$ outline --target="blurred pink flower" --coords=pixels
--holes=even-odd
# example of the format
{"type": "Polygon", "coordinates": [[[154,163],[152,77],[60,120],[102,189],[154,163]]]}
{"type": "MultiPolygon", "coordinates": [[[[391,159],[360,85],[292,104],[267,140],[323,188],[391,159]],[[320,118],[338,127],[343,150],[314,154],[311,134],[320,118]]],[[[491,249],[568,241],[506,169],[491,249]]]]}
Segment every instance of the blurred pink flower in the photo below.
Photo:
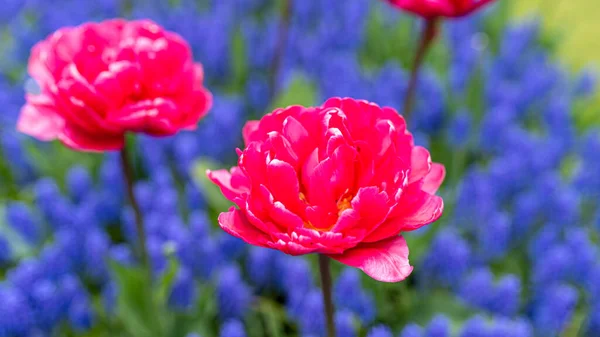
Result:
{"type": "Polygon", "coordinates": [[[394,282],[404,280],[412,271],[408,258],[408,247],[400,232],[414,230],[439,219],[443,210],[443,200],[434,194],[444,179],[446,169],[440,164],[432,163],[427,149],[413,145],[413,137],[406,129],[405,121],[395,110],[364,101],[347,98],[332,98],[320,107],[308,108],[296,106],[276,110],[257,121],[249,121],[243,131],[246,147],[239,155],[238,165],[230,170],[208,171],[209,178],[221,188],[223,194],[237,205],[219,216],[219,224],[225,231],[254,245],[276,249],[292,255],[321,253],[350,266],[359,268],[376,280],[394,282]]]}
{"type": "Polygon", "coordinates": [[[404,10],[416,14],[425,18],[448,17],[458,17],[467,15],[485,5],[494,1],[495,0],[386,0],[391,4],[404,10]]]}
{"type": "Polygon", "coordinates": [[[88,23],[75,27],[62,28],[34,46],[29,62],[29,73],[37,81],[42,91],[38,94],[28,94],[17,125],[18,130],[42,140],[58,139],[75,150],[94,151],[116,150],[123,147],[125,132],[139,132],[157,136],[171,136],[181,129],[194,129],[199,119],[206,114],[211,105],[212,96],[203,86],[203,70],[200,64],[194,63],[189,45],[177,34],[166,31],[152,21],[146,20],[129,22],[118,19],[95,23],[88,23]]]}

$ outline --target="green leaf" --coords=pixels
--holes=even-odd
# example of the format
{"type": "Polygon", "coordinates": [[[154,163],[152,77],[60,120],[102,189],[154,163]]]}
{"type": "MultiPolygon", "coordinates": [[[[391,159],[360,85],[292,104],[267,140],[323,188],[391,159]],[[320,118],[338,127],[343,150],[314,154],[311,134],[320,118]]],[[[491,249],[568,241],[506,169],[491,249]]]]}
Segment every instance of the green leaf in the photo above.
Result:
{"type": "Polygon", "coordinates": [[[168,261],[167,267],[160,279],[158,283],[156,294],[157,298],[157,302],[162,306],[167,306],[167,302],[170,294],[178,272],[179,270],[179,264],[172,250],[166,253],[168,261]]]}
{"type": "Polygon", "coordinates": [[[29,256],[33,256],[36,252],[35,247],[29,244],[16,232],[6,223],[6,218],[5,213],[6,211],[5,206],[0,204],[0,236],[6,239],[10,244],[11,252],[14,258],[19,259],[29,256]]]}
{"type": "Polygon", "coordinates": [[[285,319],[285,312],[274,303],[270,301],[264,299],[258,302],[258,309],[261,314],[264,318],[265,323],[268,334],[269,337],[283,337],[283,326],[285,319]]]}
{"type": "Polygon", "coordinates": [[[273,102],[271,108],[267,111],[271,111],[277,108],[281,108],[293,105],[314,106],[317,102],[317,92],[315,87],[302,73],[295,73],[292,77],[292,79],[286,90],[283,91],[277,95],[273,102]]]}
{"type": "Polygon", "coordinates": [[[495,54],[499,49],[505,29],[510,20],[514,18],[512,6],[512,1],[499,1],[495,4],[496,8],[493,15],[489,15],[486,19],[484,23],[484,30],[489,39],[489,43],[490,47],[495,54]]]}
{"type": "Polygon", "coordinates": [[[247,52],[244,38],[243,33],[241,29],[237,30],[232,39],[231,46],[231,63],[232,75],[233,87],[237,93],[238,92],[243,89],[244,84],[248,75],[248,69],[247,52]]]}
{"type": "Polygon", "coordinates": [[[192,175],[194,180],[206,198],[210,207],[218,211],[227,211],[233,204],[227,199],[223,195],[219,187],[212,182],[207,176],[207,170],[216,170],[221,168],[218,163],[208,158],[201,158],[193,164],[192,175]]]}
{"type": "Polygon", "coordinates": [[[118,289],[117,310],[117,315],[122,322],[126,331],[132,336],[137,337],[141,337],[160,336],[161,329],[159,323],[157,310],[153,299],[151,282],[146,271],[141,268],[133,266],[124,266],[112,261],[110,265],[115,278],[118,289]]]}
{"type": "Polygon", "coordinates": [[[26,151],[28,155],[36,165],[36,169],[39,171],[40,175],[53,178],[60,186],[64,185],[65,174],[72,166],[77,165],[82,166],[88,170],[93,171],[100,166],[103,156],[96,153],[89,153],[73,151],[57,141],[49,143],[36,144],[32,142],[26,142],[26,151]]]}

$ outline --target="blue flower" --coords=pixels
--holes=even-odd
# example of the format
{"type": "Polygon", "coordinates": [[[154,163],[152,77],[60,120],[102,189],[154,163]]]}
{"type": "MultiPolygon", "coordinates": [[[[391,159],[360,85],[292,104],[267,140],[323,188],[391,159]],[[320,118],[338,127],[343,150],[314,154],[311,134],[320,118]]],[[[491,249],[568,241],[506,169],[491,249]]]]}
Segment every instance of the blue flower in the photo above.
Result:
{"type": "Polygon", "coordinates": [[[325,318],[325,313],[321,291],[315,288],[303,294],[300,304],[298,314],[291,313],[292,317],[297,320],[302,335],[313,335],[320,336],[326,327],[325,318]]]}
{"type": "Polygon", "coordinates": [[[505,254],[509,247],[509,243],[511,239],[511,220],[507,214],[498,212],[490,215],[485,218],[485,223],[479,224],[478,239],[480,254],[488,258],[496,258],[501,257],[505,254]]]}
{"type": "Polygon", "coordinates": [[[283,288],[286,292],[288,299],[288,306],[292,306],[291,311],[297,314],[299,311],[294,309],[295,305],[300,302],[313,287],[312,273],[309,265],[305,259],[285,257],[283,263],[284,267],[282,281],[283,288]]]}
{"type": "Polygon", "coordinates": [[[450,329],[450,322],[448,318],[442,315],[436,315],[425,329],[425,336],[430,337],[450,337],[451,330],[450,329]]]}
{"type": "Polygon", "coordinates": [[[225,322],[221,328],[219,336],[222,337],[246,337],[246,335],[243,324],[239,321],[237,320],[230,320],[226,322],[225,322]]]}
{"type": "Polygon", "coordinates": [[[351,312],[343,310],[338,310],[335,315],[335,319],[336,331],[338,337],[356,337],[357,335],[354,324],[354,316],[351,312]]]}
{"type": "Polygon", "coordinates": [[[0,302],[0,332],[4,333],[3,336],[21,336],[26,334],[32,326],[36,323],[33,311],[25,295],[17,289],[0,286],[0,298],[3,298],[0,302]]]}
{"type": "Polygon", "coordinates": [[[74,327],[76,331],[81,332],[87,331],[93,326],[94,320],[94,316],[93,309],[89,302],[86,298],[82,297],[78,297],[71,303],[68,315],[70,324],[74,327]]]}
{"type": "Polygon", "coordinates": [[[245,314],[249,307],[252,297],[251,290],[241,277],[240,270],[235,266],[231,265],[224,268],[220,271],[219,280],[216,291],[219,309],[219,315],[222,319],[241,318],[245,314]]]}
{"type": "Polygon", "coordinates": [[[71,197],[77,202],[78,202],[84,199],[88,193],[91,193],[93,189],[93,182],[91,177],[88,171],[84,168],[80,166],[75,166],[68,171],[66,179],[67,188],[71,197]]]}
{"type": "Polygon", "coordinates": [[[533,321],[536,331],[542,336],[551,336],[559,334],[566,328],[571,319],[578,301],[578,295],[577,290],[570,286],[566,285],[556,285],[549,287],[543,291],[533,309],[533,321]]]}
{"type": "Polygon", "coordinates": [[[15,202],[8,205],[6,209],[6,220],[15,231],[20,234],[22,238],[26,240],[29,244],[35,245],[39,244],[42,239],[42,229],[40,224],[29,207],[25,204],[20,202],[15,202]]]}
{"type": "Polygon", "coordinates": [[[462,300],[471,305],[480,308],[486,308],[492,300],[494,287],[493,280],[493,275],[489,269],[479,269],[472,272],[465,277],[461,283],[459,294],[462,300]]]}
{"type": "Polygon", "coordinates": [[[500,318],[495,320],[494,325],[491,330],[489,334],[490,337],[533,337],[533,331],[529,323],[523,320],[509,321],[510,320],[500,318]]]}
{"type": "Polygon", "coordinates": [[[424,333],[423,328],[418,325],[413,323],[408,323],[403,329],[400,335],[400,337],[423,337],[424,333]]]}
{"type": "Polygon", "coordinates": [[[456,285],[469,266],[471,261],[471,251],[470,247],[466,241],[456,233],[447,229],[441,229],[432,242],[430,250],[424,258],[422,269],[422,274],[420,280],[426,284],[436,281],[443,285],[450,286],[456,285]]]}
{"type": "Polygon", "coordinates": [[[356,269],[346,268],[339,277],[334,286],[334,297],[337,307],[346,309],[356,314],[360,319],[362,324],[367,325],[375,318],[375,305],[373,299],[362,289],[360,281],[360,275],[356,269]]]}
{"type": "Polygon", "coordinates": [[[181,310],[188,310],[192,308],[195,303],[197,297],[197,293],[196,286],[193,279],[191,272],[184,268],[179,268],[174,285],[169,298],[169,304],[174,308],[181,310]]]}
{"type": "Polygon", "coordinates": [[[480,316],[474,316],[466,321],[462,328],[461,332],[458,337],[489,337],[489,332],[490,328],[484,318],[480,316]]]}
{"type": "Polygon", "coordinates": [[[451,144],[457,147],[464,147],[469,140],[473,122],[471,119],[471,113],[464,111],[460,111],[453,119],[448,127],[449,133],[448,137],[451,142],[451,144]]]}
{"type": "Polygon", "coordinates": [[[31,297],[32,305],[35,309],[36,322],[44,329],[48,331],[56,324],[57,324],[63,314],[60,304],[58,290],[55,284],[48,280],[40,279],[35,282],[32,287],[30,297],[31,297]]]}
{"type": "Polygon", "coordinates": [[[575,229],[570,231],[566,235],[566,244],[571,252],[572,256],[576,257],[571,262],[571,268],[572,274],[570,275],[573,281],[581,284],[585,284],[593,277],[592,272],[597,264],[599,251],[598,247],[591,241],[591,238],[584,229],[575,229]]]}
{"type": "Polygon", "coordinates": [[[534,261],[533,272],[533,282],[537,284],[546,285],[565,280],[571,273],[570,271],[574,257],[566,245],[557,245],[552,247],[547,251],[542,254],[534,261]]]}
{"type": "Polygon", "coordinates": [[[2,268],[8,264],[12,259],[13,258],[12,253],[13,255],[12,249],[8,241],[4,236],[0,235],[0,268],[2,268]]]}
{"type": "Polygon", "coordinates": [[[521,281],[517,276],[508,274],[500,279],[495,286],[492,298],[489,304],[490,311],[491,311],[500,315],[509,316],[513,316],[517,314],[520,305],[521,281]]]}
{"type": "Polygon", "coordinates": [[[367,337],[393,337],[393,334],[390,328],[384,325],[379,325],[374,327],[368,332],[367,337]]]}
{"type": "Polygon", "coordinates": [[[259,289],[273,289],[278,287],[277,280],[282,277],[282,270],[280,270],[280,252],[274,250],[258,247],[252,247],[249,251],[246,264],[246,269],[250,279],[259,289]]]}
{"type": "Polygon", "coordinates": [[[597,73],[592,69],[585,69],[580,72],[577,78],[574,88],[574,94],[579,97],[588,97],[592,95],[595,91],[597,86],[597,73]]]}

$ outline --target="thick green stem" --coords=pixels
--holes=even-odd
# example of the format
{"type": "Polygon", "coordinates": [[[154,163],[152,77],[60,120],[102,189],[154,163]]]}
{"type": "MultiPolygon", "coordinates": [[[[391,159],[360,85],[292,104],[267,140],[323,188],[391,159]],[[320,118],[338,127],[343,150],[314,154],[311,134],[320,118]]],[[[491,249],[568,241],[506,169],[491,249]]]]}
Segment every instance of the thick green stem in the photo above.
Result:
{"type": "Polygon", "coordinates": [[[319,264],[321,280],[321,284],[326,317],[327,331],[327,337],[336,337],[334,318],[334,307],[332,299],[332,283],[330,271],[329,262],[330,258],[325,255],[319,254],[319,264]]]}
{"type": "Polygon", "coordinates": [[[426,18],[425,27],[421,35],[412,68],[408,86],[404,101],[404,106],[403,115],[406,121],[408,122],[413,109],[416,92],[418,81],[419,72],[425,58],[429,49],[437,34],[437,30],[438,18],[432,18],[427,20],[426,18]]]}
{"type": "Polygon", "coordinates": [[[139,204],[136,199],[134,191],[134,178],[133,167],[129,157],[127,146],[124,146],[120,153],[121,161],[121,165],[126,185],[126,188],[130,204],[134,212],[135,221],[138,240],[138,253],[144,267],[149,269],[150,267],[149,259],[146,244],[146,235],[143,220],[143,216],[139,204]]]}
{"type": "Polygon", "coordinates": [[[291,20],[293,0],[283,0],[280,25],[279,26],[277,44],[274,53],[269,76],[269,102],[272,102],[277,94],[277,83],[282,64],[285,56],[285,52],[287,44],[291,20]]]}

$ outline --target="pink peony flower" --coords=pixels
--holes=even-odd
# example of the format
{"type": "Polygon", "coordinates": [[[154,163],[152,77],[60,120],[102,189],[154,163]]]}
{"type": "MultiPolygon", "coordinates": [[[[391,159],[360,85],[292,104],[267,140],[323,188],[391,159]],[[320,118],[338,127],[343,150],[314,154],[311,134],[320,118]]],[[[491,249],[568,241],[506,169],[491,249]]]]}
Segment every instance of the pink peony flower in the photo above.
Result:
{"type": "Polygon", "coordinates": [[[62,28],[34,46],[29,62],[29,73],[37,81],[41,90],[40,94],[29,94],[18,121],[17,130],[42,140],[58,139],[73,149],[89,151],[117,150],[123,147],[125,132],[139,132],[157,136],[173,135],[181,129],[194,129],[199,119],[206,114],[211,105],[212,96],[203,86],[203,71],[201,65],[193,62],[190,46],[178,35],[164,30],[152,21],[146,20],[129,22],[117,19],[96,23],[88,23],[75,27],[62,28]]]}
{"type": "Polygon", "coordinates": [[[387,282],[396,282],[405,279],[412,271],[408,258],[408,246],[400,233],[417,229],[438,219],[443,212],[443,200],[434,194],[446,176],[443,165],[431,162],[429,153],[424,147],[414,146],[412,135],[407,131],[404,119],[394,109],[381,107],[369,102],[347,98],[332,98],[320,107],[307,108],[296,106],[276,110],[257,121],[248,122],[243,131],[246,147],[239,155],[238,165],[230,170],[208,171],[209,178],[221,188],[223,194],[237,205],[219,216],[219,224],[227,232],[251,244],[279,250],[292,255],[315,253],[324,254],[347,265],[359,268],[374,279],[387,282]]]}
{"type": "Polygon", "coordinates": [[[404,10],[416,14],[425,18],[448,17],[460,17],[466,15],[495,0],[386,0],[391,4],[404,10]]]}

